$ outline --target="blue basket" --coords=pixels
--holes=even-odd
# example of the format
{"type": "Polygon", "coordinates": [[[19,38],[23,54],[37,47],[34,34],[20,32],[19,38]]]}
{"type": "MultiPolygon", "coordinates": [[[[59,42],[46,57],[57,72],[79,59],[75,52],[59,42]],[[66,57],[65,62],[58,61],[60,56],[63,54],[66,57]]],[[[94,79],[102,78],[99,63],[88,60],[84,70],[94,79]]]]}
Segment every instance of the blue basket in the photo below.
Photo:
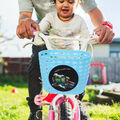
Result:
{"type": "MultiPolygon", "coordinates": [[[[39,52],[39,59],[41,75],[42,79],[43,85],[45,89],[48,93],[61,94],[81,94],[85,89],[85,87],[87,83],[89,72],[90,65],[91,61],[91,54],[87,52],[81,51],[63,50],[46,50],[39,52]],[[67,91],[63,91],[56,89],[51,85],[50,81],[50,77],[51,71],[60,66],[66,66],[72,69],[75,71],[78,77],[78,79],[77,83],[74,88],[67,91]]],[[[76,76],[72,75],[73,78],[76,76]]],[[[62,80],[64,80],[63,78],[62,80]]],[[[69,81],[68,79],[67,81],[69,81]]]]}

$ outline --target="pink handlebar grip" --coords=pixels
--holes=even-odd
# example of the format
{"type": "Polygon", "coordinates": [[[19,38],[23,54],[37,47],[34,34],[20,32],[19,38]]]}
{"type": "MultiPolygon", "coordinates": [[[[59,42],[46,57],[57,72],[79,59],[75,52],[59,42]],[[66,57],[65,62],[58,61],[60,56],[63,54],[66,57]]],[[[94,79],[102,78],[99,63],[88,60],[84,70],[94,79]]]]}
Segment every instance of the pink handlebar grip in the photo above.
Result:
{"type": "Polygon", "coordinates": [[[36,30],[33,30],[32,33],[33,38],[35,35],[36,30]]]}

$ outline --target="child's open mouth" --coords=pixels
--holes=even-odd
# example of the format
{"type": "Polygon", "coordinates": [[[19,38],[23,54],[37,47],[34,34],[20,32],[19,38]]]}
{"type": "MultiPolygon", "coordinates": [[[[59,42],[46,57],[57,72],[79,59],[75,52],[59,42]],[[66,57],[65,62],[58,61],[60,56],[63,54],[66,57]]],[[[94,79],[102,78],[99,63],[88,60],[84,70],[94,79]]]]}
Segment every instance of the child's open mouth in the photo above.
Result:
{"type": "Polygon", "coordinates": [[[69,9],[62,9],[62,12],[65,14],[69,12],[69,9]]]}

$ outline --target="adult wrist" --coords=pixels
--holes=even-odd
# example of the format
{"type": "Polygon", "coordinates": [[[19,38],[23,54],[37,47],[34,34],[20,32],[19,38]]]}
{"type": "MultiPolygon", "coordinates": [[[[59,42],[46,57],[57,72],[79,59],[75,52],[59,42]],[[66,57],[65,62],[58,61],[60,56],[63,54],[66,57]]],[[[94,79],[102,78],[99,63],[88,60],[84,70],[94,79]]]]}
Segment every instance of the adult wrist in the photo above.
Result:
{"type": "MultiPolygon", "coordinates": [[[[105,25],[111,29],[113,29],[113,25],[108,21],[105,21],[101,24],[104,25],[105,25]]],[[[108,43],[112,43],[113,39],[112,40],[108,43]]]]}
{"type": "Polygon", "coordinates": [[[22,20],[23,21],[31,19],[31,17],[30,16],[25,14],[21,14],[19,18],[19,24],[22,20]]]}
{"type": "Polygon", "coordinates": [[[102,25],[105,25],[110,28],[113,29],[113,25],[108,21],[104,21],[103,23],[102,21],[102,25]]]}

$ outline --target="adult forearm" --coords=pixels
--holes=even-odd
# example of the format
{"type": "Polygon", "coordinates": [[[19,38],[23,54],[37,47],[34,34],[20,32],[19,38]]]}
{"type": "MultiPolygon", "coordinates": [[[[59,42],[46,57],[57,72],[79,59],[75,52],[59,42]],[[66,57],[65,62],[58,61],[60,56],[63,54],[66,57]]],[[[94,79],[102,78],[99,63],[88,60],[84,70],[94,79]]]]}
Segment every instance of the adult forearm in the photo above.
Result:
{"type": "Polygon", "coordinates": [[[99,9],[100,8],[96,8],[91,11],[89,12],[88,13],[94,26],[97,27],[101,25],[101,24],[105,19],[102,13],[99,9]]]}
{"type": "Polygon", "coordinates": [[[32,13],[30,12],[20,12],[19,21],[20,24],[21,20],[24,20],[32,17],[32,13]]]}
{"type": "Polygon", "coordinates": [[[93,24],[96,28],[94,31],[94,33],[98,35],[99,36],[98,41],[98,43],[102,44],[103,43],[111,43],[115,34],[114,33],[112,29],[107,25],[103,24],[105,25],[101,24],[105,21],[105,19],[101,11],[97,8],[94,9],[88,13],[90,17],[93,24]]]}

